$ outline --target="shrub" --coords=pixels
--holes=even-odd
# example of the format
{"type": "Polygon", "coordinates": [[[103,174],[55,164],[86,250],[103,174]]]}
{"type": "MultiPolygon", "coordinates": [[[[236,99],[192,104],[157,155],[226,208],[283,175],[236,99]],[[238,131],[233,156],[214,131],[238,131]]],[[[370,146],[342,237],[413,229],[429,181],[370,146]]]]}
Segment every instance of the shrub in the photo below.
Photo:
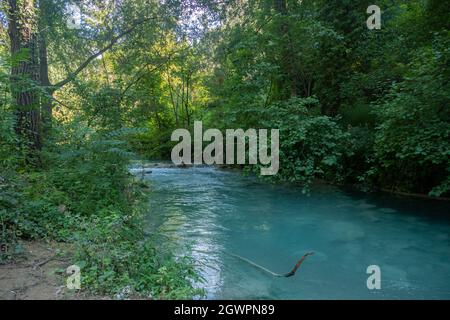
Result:
{"type": "Polygon", "coordinates": [[[372,171],[381,185],[389,185],[394,188],[404,191],[414,191],[429,193],[436,196],[443,195],[449,192],[450,166],[450,89],[447,82],[450,77],[450,41],[449,32],[441,34],[435,34],[435,40],[432,46],[423,47],[417,52],[415,60],[410,64],[410,71],[405,81],[393,86],[391,94],[385,99],[384,103],[378,106],[375,111],[379,121],[375,142],[375,154],[377,161],[372,171]]]}
{"type": "Polygon", "coordinates": [[[313,179],[320,178],[340,182],[341,160],[344,155],[349,154],[350,135],[342,130],[336,121],[329,117],[315,115],[314,110],[317,110],[318,101],[314,98],[296,98],[273,104],[262,113],[265,120],[261,123],[264,128],[280,129],[280,170],[276,178],[287,181],[301,183],[306,187],[312,183],[313,179]]]}

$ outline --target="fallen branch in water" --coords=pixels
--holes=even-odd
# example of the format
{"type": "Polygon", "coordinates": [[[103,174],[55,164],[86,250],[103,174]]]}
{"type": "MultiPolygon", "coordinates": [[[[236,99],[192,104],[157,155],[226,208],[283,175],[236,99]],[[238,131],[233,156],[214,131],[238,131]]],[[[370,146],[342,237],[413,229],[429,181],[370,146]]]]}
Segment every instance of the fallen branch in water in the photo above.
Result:
{"type": "Polygon", "coordinates": [[[259,269],[276,277],[290,277],[294,275],[299,268],[302,263],[306,258],[308,256],[314,254],[314,252],[309,252],[305,254],[298,260],[298,261],[294,267],[291,271],[285,274],[282,274],[276,273],[252,261],[241,256],[234,254],[230,253],[228,254],[250,264],[259,269]]]}

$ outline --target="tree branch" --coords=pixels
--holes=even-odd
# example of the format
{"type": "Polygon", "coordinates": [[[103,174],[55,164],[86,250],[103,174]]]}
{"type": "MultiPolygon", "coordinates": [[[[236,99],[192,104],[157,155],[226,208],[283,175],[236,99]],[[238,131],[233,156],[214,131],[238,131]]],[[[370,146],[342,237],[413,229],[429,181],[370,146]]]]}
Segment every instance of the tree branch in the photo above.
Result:
{"type": "Polygon", "coordinates": [[[148,68],[151,64],[152,63],[147,63],[137,71],[137,75],[125,88],[121,93],[121,97],[123,98],[126,93],[131,87],[137,83],[146,75],[157,70],[161,67],[168,63],[174,54],[175,54],[180,50],[175,50],[168,54],[162,61],[157,64],[150,70],[148,70],[148,68]],[[147,69],[148,73],[146,72],[141,72],[147,69]]]}
{"type": "Polygon", "coordinates": [[[108,45],[103,48],[94,54],[90,56],[73,72],[68,75],[65,79],[60,81],[52,86],[53,92],[59,89],[76,78],[77,75],[82,71],[95,59],[110,49],[122,38],[131,33],[140,25],[145,22],[156,18],[154,17],[142,19],[136,22],[129,28],[120,34],[112,38],[108,45]]]}

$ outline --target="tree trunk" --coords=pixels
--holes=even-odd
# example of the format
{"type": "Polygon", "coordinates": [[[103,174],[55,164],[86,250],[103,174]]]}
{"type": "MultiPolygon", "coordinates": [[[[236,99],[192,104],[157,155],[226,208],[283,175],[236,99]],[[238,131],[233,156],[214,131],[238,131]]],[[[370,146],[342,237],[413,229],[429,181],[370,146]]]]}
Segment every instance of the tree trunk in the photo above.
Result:
{"type": "Polygon", "coordinates": [[[173,108],[176,126],[177,128],[179,127],[178,110],[178,98],[177,96],[177,101],[175,104],[175,99],[174,97],[172,84],[170,78],[169,70],[167,67],[167,79],[169,86],[169,90],[172,104],[173,108]]]}
{"type": "Polygon", "coordinates": [[[189,128],[190,124],[190,120],[189,105],[189,94],[190,78],[190,74],[189,71],[186,77],[186,94],[185,105],[185,109],[187,121],[187,125],[189,128]]]}
{"type": "Polygon", "coordinates": [[[280,39],[282,39],[281,56],[280,66],[283,73],[281,82],[280,87],[282,94],[282,98],[286,98],[293,97],[298,95],[298,84],[296,68],[295,63],[294,50],[293,50],[289,32],[288,14],[288,10],[286,0],[274,0],[274,8],[276,12],[280,15],[278,28],[279,34],[280,39]],[[285,91],[284,87],[290,88],[288,93],[283,94],[285,91]]]}
{"type": "Polygon", "coordinates": [[[47,0],[39,0],[39,14],[40,12],[39,21],[39,76],[40,84],[45,93],[41,95],[41,115],[44,133],[46,134],[50,131],[52,123],[52,100],[53,90],[51,87],[51,83],[49,79],[49,73],[47,53],[47,33],[46,29],[47,27],[47,0]]]}
{"type": "Polygon", "coordinates": [[[39,108],[39,99],[35,84],[39,82],[38,70],[37,47],[36,29],[34,13],[34,0],[22,0],[19,8],[17,0],[9,0],[8,16],[9,28],[8,32],[11,44],[11,55],[14,61],[11,71],[11,92],[15,102],[16,123],[15,128],[17,133],[24,141],[31,150],[40,150],[42,146],[41,127],[41,122],[39,108]]]}

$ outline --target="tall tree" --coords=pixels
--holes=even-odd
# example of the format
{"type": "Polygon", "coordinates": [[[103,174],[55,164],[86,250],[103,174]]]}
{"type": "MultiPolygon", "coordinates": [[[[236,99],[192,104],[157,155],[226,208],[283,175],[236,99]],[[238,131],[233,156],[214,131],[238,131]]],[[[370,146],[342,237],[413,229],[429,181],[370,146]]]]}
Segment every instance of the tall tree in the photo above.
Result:
{"type": "Polygon", "coordinates": [[[38,91],[35,84],[39,81],[37,46],[37,28],[35,16],[35,2],[32,0],[8,0],[8,14],[9,32],[11,56],[13,57],[13,65],[11,71],[11,92],[15,102],[16,126],[16,131],[32,149],[39,150],[42,145],[41,122],[40,117],[38,91]]]}
{"type": "Polygon", "coordinates": [[[48,15],[48,7],[51,3],[47,0],[39,0],[39,18],[38,22],[39,28],[38,42],[39,52],[39,76],[40,84],[43,90],[44,95],[41,95],[41,117],[42,119],[44,132],[48,132],[51,126],[52,118],[52,101],[51,97],[53,93],[51,87],[51,83],[49,77],[48,56],[47,49],[48,19],[50,18],[48,15]]]}

